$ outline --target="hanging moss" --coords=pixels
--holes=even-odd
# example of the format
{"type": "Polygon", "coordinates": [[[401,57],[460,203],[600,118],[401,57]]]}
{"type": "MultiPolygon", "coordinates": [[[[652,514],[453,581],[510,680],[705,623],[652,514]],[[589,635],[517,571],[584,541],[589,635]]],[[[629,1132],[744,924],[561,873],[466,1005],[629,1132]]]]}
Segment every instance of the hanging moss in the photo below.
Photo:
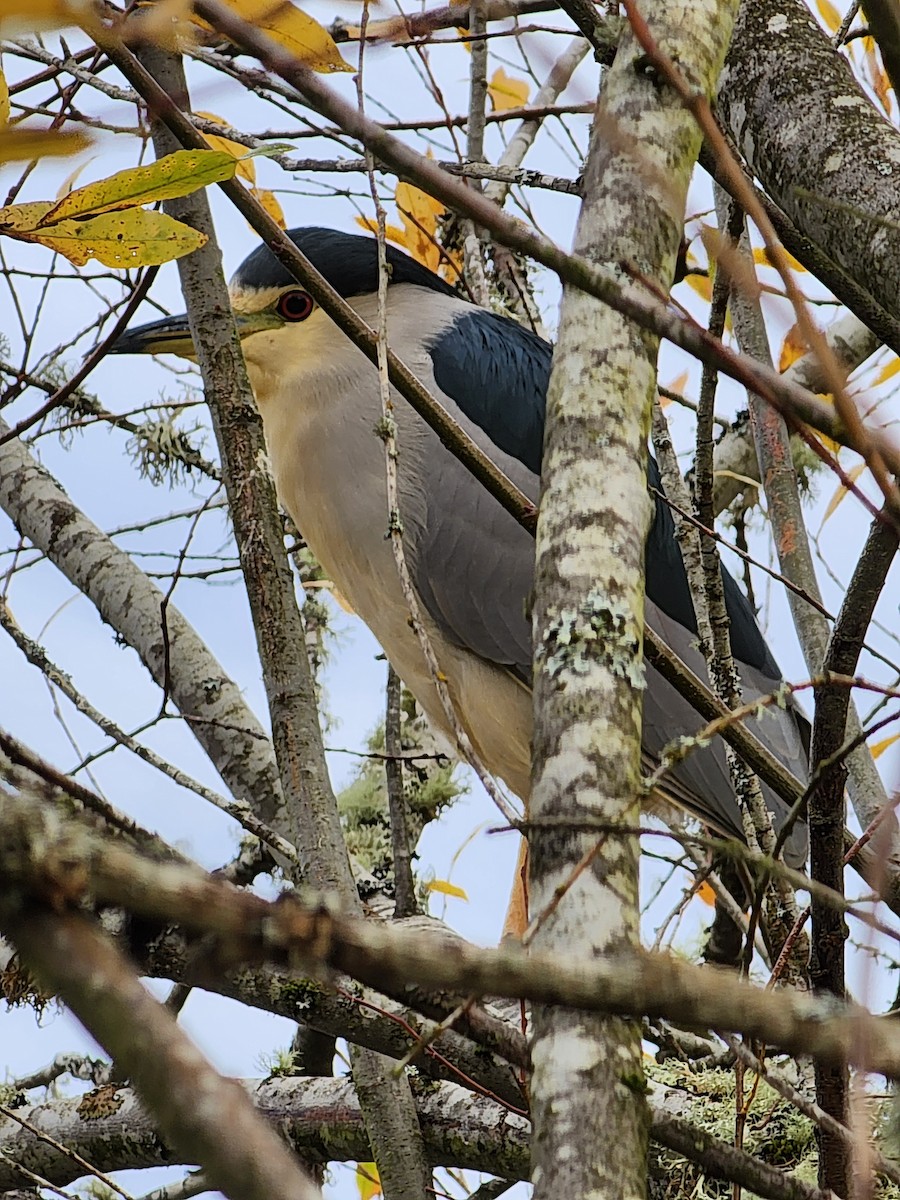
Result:
{"type": "MultiPolygon", "coordinates": [[[[355,779],[338,795],[338,805],[348,849],[356,860],[392,893],[393,885],[390,820],[383,755],[385,751],[383,722],[368,741],[368,748],[373,757],[362,760],[355,779]]],[[[411,693],[404,689],[401,700],[401,747],[404,755],[423,754],[422,758],[405,761],[403,765],[403,784],[407,824],[413,848],[417,844],[426,825],[467,789],[452,778],[457,761],[445,755],[411,693]]]]}

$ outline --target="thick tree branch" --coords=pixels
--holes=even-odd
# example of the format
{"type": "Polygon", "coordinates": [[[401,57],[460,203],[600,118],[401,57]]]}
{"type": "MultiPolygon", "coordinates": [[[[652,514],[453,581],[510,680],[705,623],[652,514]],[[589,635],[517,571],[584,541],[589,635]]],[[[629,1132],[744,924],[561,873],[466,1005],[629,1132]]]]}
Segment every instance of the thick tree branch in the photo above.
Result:
{"type": "Polygon", "coordinates": [[[742,5],[718,94],[719,112],[753,173],[795,226],[866,290],[879,299],[895,318],[900,314],[900,229],[896,222],[897,179],[900,174],[900,134],[873,106],[853,77],[848,63],[838,55],[806,6],[796,0],[760,0],[742,5]]]}
{"type": "MultiPolygon", "coordinates": [[[[284,801],[270,741],[238,688],[173,603],[163,604],[163,593],[128,556],[78,508],[19,440],[0,445],[0,504],[23,536],[40,549],[71,583],[92,601],[104,621],[139,655],[151,677],[179,709],[188,725],[235,797],[268,824],[279,824],[284,801]]],[[[9,428],[0,421],[0,431],[9,428]]]]}
{"type": "MultiPolygon", "coordinates": [[[[623,827],[632,826],[640,801],[644,548],[651,512],[646,490],[646,449],[658,341],[582,290],[566,288],[548,395],[536,561],[534,617],[534,723],[529,878],[536,946],[586,960],[639,947],[638,843],[623,827]],[[611,827],[601,839],[583,825],[590,818],[611,827]]],[[[584,171],[584,197],[575,238],[575,254],[612,276],[622,263],[639,263],[641,273],[660,294],[671,287],[682,233],[685,196],[700,143],[699,129],[675,95],[655,86],[641,67],[641,48],[632,30],[625,31],[601,90],[584,171]]],[[[643,1101],[640,1029],[628,1022],[588,1019],[582,1014],[537,1006],[534,1016],[532,1098],[536,1132],[532,1176],[536,1198],[598,1194],[631,1200],[646,1191],[646,1112],[643,1101]],[[594,1148],[605,1136],[608,1151],[599,1159],[594,1148]]],[[[690,67],[698,87],[711,94],[726,51],[733,15],[726,4],[647,4],[651,25],[690,67]]],[[[592,5],[566,0],[565,8],[591,41],[596,15],[592,5]]]]}
{"type": "Polygon", "coordinates": [[[200,1163],[214,1187],[237,1200],[320,1200],[320,1193],[238,1085],[215,1072],[163,1005],[148,993],[126,960],[86,917],[73,913],[59,915],[35,907],[21,908],[8,892],[0,898],[0,922],[25,962],[45,987],[59,995],[132,1080],[163,1132],[185,1161],[200,1163]]]}
{"type": "MultiPolygon", "coordinates": [[[[57,1186],[66,1186],[84,1173],[80,1165],[40,1139],[43,1132],[107,1173],[128,1168],[172,1165],[172,1151],[160,1137],[156,1126],[131,1090],[122,1087],[106,1099],[107,1113],[91,1113],[92,1093],[77,1099],[57,1099],[15,1110],[13,1118],[0,1116],[0,1151],[32,1167],[57,1186]]],[[[431,1165],[487,1171],[510,1182],[527,1178],[530,1131],[526,1119],[509,1115],[488,1100],[475,1100],[449,1083],[415,1087],[417,1111],[431,1165]]],[[[241,1084],[268,1119],[278,1125],[299,1157],[314,1163],[360,1161],[367,1152],[364,1123],[349,1079],[281,1077],[264,1080],[246,1080],[241,1084]]],[[[767,1200],[829,1200],[826,1193],[711,1136],[679,1117],[668,1114],[664,1103],[651,1103],[651,1134],[656,1142],[702,1166],[708,1175],[741,1185],[767,1200]]],[[[22,1180],[14,1167],[0,1157],[0,1191],[6,1196],[22,1180]]]]}
{"type": "Polygon", "coordinates": [[[266,961],[303,968],[331,968],[386,990],[409,988],[410,983],[454,997],[494,995],[613,1014],[658,1016],[688,1026],[737,1030],[786,1051],[831,1062],[848,1061],[862,1069],[900,1079],[900,1029],[893,1020],[875,1018],[858,1006],[790,991],[775,993],[756,988],[727,972],[697,967],[661,956],[624,950],[593,962],[575,962],[569,956],[536,952],[529,956],[517,945],[486,950],[416,932],[336,913],[326,905],[305,905],[293,898],[270,903],[250,893],[238,891],[197,869],[153,862],[120,845],[110,845],[74,821],[65,822],[26,798],[9,795],[0,808],[0,895],[15,897],[16,905],[51,902],[58,909],[89,897],[159,920],[174,922],[211,936],[205,951],[218,970],[266,961]]]}

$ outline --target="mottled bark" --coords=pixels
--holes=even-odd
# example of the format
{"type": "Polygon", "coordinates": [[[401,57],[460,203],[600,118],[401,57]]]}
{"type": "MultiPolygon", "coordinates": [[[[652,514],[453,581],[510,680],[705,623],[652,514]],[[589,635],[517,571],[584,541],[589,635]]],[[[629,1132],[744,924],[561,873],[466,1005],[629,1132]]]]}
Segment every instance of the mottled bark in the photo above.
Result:
{"type": "MultiPolygon", "coordinates": [[[[484,1096],[475,1098],[456,1085],[415,1087],[416,1104],[430,1162],[434,1165],[485,1171],[511,1182],[527,1177],[529,1124],[484,1096]]],[[[172,1166],[172,1153],[131,1090],[124,1088],[105,1096],[104,1112],[91,1113],[95,1095],[74,1099],[55,1099],[16,1110],[36,1130],[69,1147],[105,1172],[132,1167],[172,1166]]],[[[300,1157],[313,1162],[360,1160],[366,1153],[365,1129],[350,1080],[280,1077],[242,1082],[265,1116],[277,1124],[300,1157]]],[[[684,1093],[672,1091],[652,1104],[652,1135],[656,1142],[699,1164],[709,1176],[734,1182],[769,1200],[828,1200],[828,1196],[799,1178],[763,1162],[694,1127],[667,1106],[684,1110],[684,1093]]],[[[84,1171],[78,1163],[14,1120],[0,1118],[0,1149],[60,1187],[72,1182],[84,1171]]],[[[5,1200],[38,1200],[36,1195],[10,1197],[5,1187],[20,1182],[20,1175],[0,1156],[0,1188],[5,1200]]]]}
{"type": "MultiPolygon", "coordinates": [[[[830,763],[842,746],[847,729],[851,700],[846,688],[817,688],[811,759],[817,778],[809,796],[809,822],[811,834],[811,878],[842,895],[844,870],[843,815],[847,767],[843,759],[830,763]]],[[[863,640],[898,547],[898,538],[893,526],[876,517],[829,640],[823,665],[824,670],[852,674],[856,671],[863,640]]],[[[816,894],[810,901],[813,929],[810,978],[815,989],[845,998],[845,943],[848,932],[842,913],[816,894]]],[[[853,1192],[853,1156],[847,1142],[826,1129],[820,1130],[819,1184],[847,1197],[853,1192]]],[[[846,1125],[849,1121],[849,1074],[845,1063],[815,1065],[817,1100],[825,1112],[846,1125]]],[[[886,843],[891,834],[887,821],[875,836],[886,843]]]]}
{"type": "MultiPolygon", "coordinates": [[[[177,1023],[177,1019],[146,990],[128,961],[86,916],[72,912],[60,914],[38,905],[24,907],[8,891],[0,897],[0,925],[15,943],[23,961],[47,990],[58,995],[113,1057],[117,1067],[130,1079],[155,1118],[162,1133],[185,1161],[201,1163],[213,1187],[236,1200],[322,1200],[320,1191],[235,1082],[217,1073],[177,1023]]],[[[51,884],[59,906],[65,880],[59,875],[51,884]]]]}
{"type": "Polygon", "coordinates": [[[900,177],[900,134],[873,106],[807,7],[796,0],[752,0],[741,5],[729,54],[720,81],[718,100],[720,114],[753,173],[796,226],[894,315],[900,314],[900,227],[896,225],[898,181],[900,177]]]}
{"type": "MultiPolygon", "coordinates": [[[[581,961],[639,946],[637,838],[615,827],[635,825],[639,814],[644,542],[650,513],[644,476],[657,347],[656,339],[578,290],[566,289],[549,393],[537,551],[535,611],[535,716],[530,885],[534,916],[541,923],[533,943],[581,961]],[[566,821],[598,820],[613,827],[592,858],[598,837],[566,828],[566,821]]],[[[640,1198],[646,1191],[646,1120],[639,1029],[632,1024],[540,1007],[535,1012],[531,1098],[535,1125],[531,1174],[538,1200],[552,1195],[640,1198]]],[[[615,271],[626,260],[667,289],[675,271],[687,185],[701,139],[694,123],[672,94],[640,70],[641,54],[631,34],[626,34],[603,85],[584,174],[585,195],[575,240],[576,252],[615,271]]],[[[727,46],[733,16],[726,5],[642,5],[654,36],[710,95],[727,46]]]]}
{"type": "MultiPolygon", "coordinates": [[[[500,996],[617,1015],[657,1017],[693,1027],[738,1030],[771,1046],[830,1062],[848,1061],[870,1071],[900,1078],[900,1031],[895,1022],[873,1017],[862,1008],[787,990],[776,995],[731,975],[625,947],[588,962],[564,953],[526,952],[516,944],[485,951],[462,941],[332,912],[327,906],[284,897],[275,903],[236,889],[190,865],[161,863],[142,856],[124,844],[97,837],[84,823],[59,820],[55,812],[22,797],[7,796],[0,808],[0,896],[9,893],[20,906],[27,899],[72,906],[86,901],[125,908],[155,920],[177,923],[206,936],[192,947],[195,962],[207,955],[219,972],[267,961],[296,968],[340,971],[384,991],[406,991],[413,985],[443,993],[451,1004],[469,996],[500,996]]],[[[809,891],[823,893],[821,886],[811,882],[809,891]]],[[[854,910],[866,922],[865,911],[854,910]]]]}
{"type": "MultiPolygon", "coordinates": [[[[129,1087],[103,1095],[88,1093],[86,1097],[55,1099],[14,1110],[42,1133],[48,1134],[103,1171],[172,1165],[174,1144],[161,1137],[158,1125],[129,1087]]],[[[417,1110],[431,1164],[486,1171],[519,1180],[527,1175],[529,1130],[527,1119],[511,1114],[493,1100],[473,1095],[458,1085],[427,1083],[416,1088],[417,1110]]],[[[297,1154],[310,1163],[366,1161],[369,1151],[365,1126],[350,1079],[279,1077],[245,1081],[243,1086],[260,1111],[279,1129],[297,1154]]],[[[0,1115],[0,1150],[61,1187],[83,1176],[84,1167],[13,1120],[0,1115]]],[[[21,1183],[21,1176],[0,1153],[0,1193],[21,1183]]]]}
{"type": "MultiPolygon", "coordinates": [[[[821,671],[831,630],[821,608],[822,600],[804,519],[788,429],[783,417],[757,395],[747,394],[751,423],[780,571],[815,602],[814,606],[790,589],[787,596],[806,665],[812,677],[821,671]]],[[[889,799],[867,746],[862,744],[848,758],[850,796],[863,829],[882,813],[889,799]]],[[[736,289],[732,296],[732,310],[738,343],[744,353],[768,365],[771,361],[766,329],[758,301],[736,289]]],[[[883,851],[892,861],[885,877],[896,874],[900,855],[896,819],[892,816],[885,821],[883,851]]],[[[858,737],[863,727],[851,699],[846,726],[851,737],[858,737]]],[[[749,255],[749,244],[745,237],[742,252],[749,255]]]]}

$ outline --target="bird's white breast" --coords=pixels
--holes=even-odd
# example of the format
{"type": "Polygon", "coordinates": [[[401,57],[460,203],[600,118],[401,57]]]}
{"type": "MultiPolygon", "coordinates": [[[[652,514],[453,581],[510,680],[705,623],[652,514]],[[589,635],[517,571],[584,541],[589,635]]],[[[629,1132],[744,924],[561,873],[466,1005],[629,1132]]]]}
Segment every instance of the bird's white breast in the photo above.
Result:
{"type": "MultiPolygon", "coordinates": [[[[245,357],[264,422],[267,444],[279,497],[335,586],[375,635],[403,680],[422,705],[433,723],[447,735],[451,734],[409,617],[387,533],[389,524],[384,445],[376,430],[382,414],[376,369],[318,309],[303,325],[302,350],[290,372],[269,370],[270,362],[284,363],[283,352],[274,345],[283,332],[255,334],[244,341],[245,357]]],[[[531,692],[506,671],[448,642],[439,627],[423,613],[424,623],[466,729],[490,768],[521,796],[528,795],[530,763],[531,692]]],[[[395,394],[401,517],[406,551],[414,575],[416,538],[426,518],[425,481],[417,469],[425,426],[401,397],[395,394]]],[[[417,357],[404,356],[407,363],[431,389],[435,387],[430,359],[421,339],[427,336],[417,289],[391,288],[390,335],[397,346],[418,346],[417,357]]],[[[441,319],[441,304],[432,304],[428,310],[441,319]]],[[[374,325],[374,310],[362,313],[374,325]]]]}

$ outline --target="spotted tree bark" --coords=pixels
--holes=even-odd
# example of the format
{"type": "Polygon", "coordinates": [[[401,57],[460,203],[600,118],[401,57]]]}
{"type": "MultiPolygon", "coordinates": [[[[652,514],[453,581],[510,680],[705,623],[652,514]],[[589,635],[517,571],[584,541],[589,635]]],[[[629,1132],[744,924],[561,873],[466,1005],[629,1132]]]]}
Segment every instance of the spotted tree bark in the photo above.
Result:
{"type": "Polygon", "coordinates": [[[895,317],[900,311],[900,227],[896,225],[898,180],[900,176],[900,134],[876,109],[853,78],[849,67],[806,7],[797,0],[754,0],[742,3],[718,93],[719,112],[756,178],[797,227],[895,317]]]}
{"type": "MultiPolygon", "coordinates": [[[[639,945],[637,840],[614,827],[635,825],[638,818],[642,700],[643,553],[650,512],[645,480],[645,463],[658,340],[581,292],[566,290],[549,396],[537,553],[535,624],[535,736],[531,812],[531,896],[538,929],[534,944],[583,959],[639,945]],[[613,827],[602,836],[585,828],[591,822],[613,827]]],[[[534,1126],[532,1176],[537,1200],[554,1195],[636,1198],[645,1194],[647,1121],[639,1028],[633,1023],[546,1007],[536,1010],[531,1094],[534,1126]]],[[[641,70],[642,52],[630,32],[624,36],[598,102],[584,178],[585,194],[575,241],[576,251],[624,276],[621,263],[630,262],[664,288],[670,287],[681,235],[686,191],[701,139],[695,125],[670,90],[641,70]]],[[[711,96],[727,48],[735,6],[711,2],[641,5],[655,40],[711,96]]]]}

